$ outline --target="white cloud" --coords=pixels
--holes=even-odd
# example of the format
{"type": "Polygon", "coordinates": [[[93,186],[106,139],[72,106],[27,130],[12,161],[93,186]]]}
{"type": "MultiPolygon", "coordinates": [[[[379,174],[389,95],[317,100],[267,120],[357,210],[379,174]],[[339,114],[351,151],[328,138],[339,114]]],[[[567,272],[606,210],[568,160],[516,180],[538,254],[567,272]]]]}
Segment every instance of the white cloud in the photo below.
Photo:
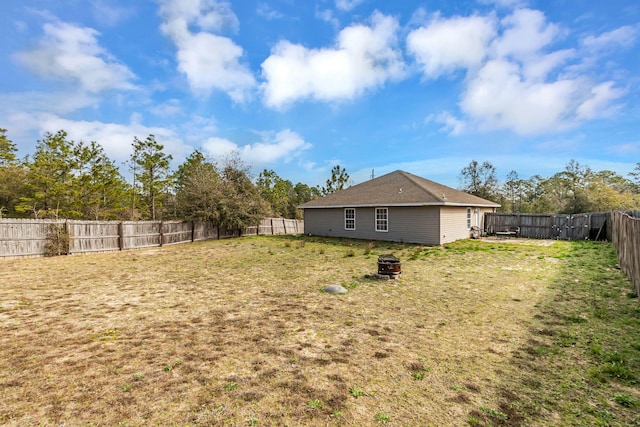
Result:
{"type": "Polygon", "coordinates": [[[162,26],[163,31],[167,31],[171,35],[180,36],[189,31],[189,26],[194,25],[205,31],[220,32],[227,28],[233,31],[237,31],[239,23],[237,18],[231,9],[229,4],[215,0],[159,0],[160,6],[160,15],[165,21],[162,26]]]}
{"type": "Polygon", "coordinates": [[[360,4],[364,2],[364,0],[336,0],[336,6],[339,10],[346,11],[350,11],[360,4]]]}
{"type": "Polygon", "coordinates": [[[213,89],[225,92],[236,102],[243,102],[247,100],[256,83],[251,71],[241,63],[243,49],[228,38],[217,35],[210,32],[219,32],[227,28],[237,31],[238,21],[228,4],[210,0],[160,0],[160,14],[163,20],[161,29],[175,44],[177,48],[178,69],[185,74],[192,90],[207,97],[213,89]],[[192,26],[197,27],[200,31],[192,31],[192,26]]]}
{"type": "Polygon", "coordinates": [[[412,31],[407,38],[407,51],[414,56],[427,77],[436,77],[460,67],[471,68],[479,65],[486,56],[488,42],[495,37],[495,24],[493,16],[486,16],[456,17],[444,20],[437,15],[428,25],[412,31]]]}
{"type": "Polygon", "coordinates": [[[149,109],[150,112],[158,116],[167,117],[183,116],[184,114],[183,109],[178,99],[170,99],[166,101],[159,104],[152,105],[149,109]]]}
{"type": "Polygon", "coordinates": [[[443,112],[436,115],[431,115],[427,117],[426,122],[433,122],[441,124],[442,126],[441,130],[454,136],[462,134],[466,131],[467,125],[465,121],[455,117],[449,112],[443,112]]]}
{"type": "Polygon", "coordinates": [[[5,116],[19,109],[26,111],[47,111],[56,114],[67,114],[88,107],[93,107],[99,104],[99,99],[96,95],[81,91],[69,92],[41,92],[32,91],[28,92],[3,93],[0,97],[0,110],[5,116]]]}
{"type": "Polygon", "coordinates": [[[105,0],[92,0],[91,3],[93,7],[93,15],[96,20],[103,25],[108,26],[114,26],[118,24],[131,16],[134,12],[132,8],[119,7],[112,2],[107,3],[105,0]]]}
{"type": "Polygon", "coordinates": [[[560,80],[548,83],[523,80],[519,67],[514,63],[503,60],[493,60],[488,62],[470,82],[461,102],[461,109],[475,120],[481,122],[483,126],[489,129],[502,128],[509,128],[521,134],[528,134],[560,128],[571,115],[571,107],[577,91],[577,82],[570,80],[560,80]]]}
{"type": "Polygon", "coordinates": [[[583,43],[587,48],[595,50],[603,50],[610,49],[615,46],[628,47],[632,46],[635,42],[639,32],[639,25],[634,26],[624,26],[608,32],[606,32],[598,36],[589,36],[584,39],[583,43]]]}
{"type": "Polygon", "coordinates": [[[547,23],[544,14],[538,10],[524,9],[518,9],[501,21],[502,25],[505,29],[501,37],[495,40],[493,47],[498,57],[506,57],[511,56],[518,59],[527,57],[538,54],[541,49],[549,45],[559,34],[560,30],[556,25],[547,23]]]}
{"type": "Polygon", "coordinates": [[[14,54],[15,59],[36,74],[42,77],[71,82],[78,85],[82,90],[93,93],[114,89],[134,89],[131,81],[135,78],[134,74],[125,66],[117,62],[112,55],[98,44],[97,37],[99,33],[93,29],[56,21],[44,24],[44,35],[36,48],[14,54]]]}
{"type": "Polygon", "coordinates": [[[535,56],[522,63],[522,72],[525,79],[536,81],[545,81],[550,73],[571,59],[575,58],[578,55],[574,49],[563,49],[544,55],[535,56]]]}
{"type": "MultiPolygon", "coordinates": [[[[570,48],[553,50],[553,46],[564,34],[561,28],[548,21],[542,12],[529,9],[517,9],[496,24],[494,15],[462,17],[443,19],[437,16],[424,26],[412,31],[407,38],[408,51],[415,56],[426,78],[435,78],[457,69],[463,70],[466,74],[459,104],[461,114],[457,117],[449,112],[429,115],[426,121],[443,124],[442,130],[457,136],[471,129],[480,130],[508,129],[520,134],[533,134],[561,130],[574,126],[579,122],[609,114],[615,110],[615,103],[624,93],[611,81],[604,83],[596,82],[588,73],[588,67],[584,66],[579,70],[575,66],[576,61],[589,62],[582,57],[583,49],[570,48]]],[[[604,46],[619,44],[635,35],[632,26],[584,40],[583,45],[595,51],[604,46]]]]}
{"type": "Polygon", "coordinates": [[[279,42],[272,50],[271,56],[262,63],[263,74],[266,80],[262,87],[266,104],[271,107],[282,108],[298,100],[308,98],[324,101],[346,100],[351,99],[367,90],[384,84],[387,80],[399,78],[405,74],[401,51],[396,47],[398,24],[396,19],[375,12],[371,18],[371,26],[355,25],[343,29],[339,34],[335,48],[311,49],[285,41],[279,42]]]}
{"type": "Polygon", "coordinates": [[[523,7],[529,2],[526,0],[479,0],[480,3],[485,4],[494,5],[502,8],[513,9],[519,7],[523,7]]]}
{"type": "Polygon", "coordinates": [[[262,16],[268,20],[281,19],[285,17],[285,15],[272,8],[270,5],[265,2],[261,2],[258,6],[257,11],[258,15],[262,16]]]}
{"type": "Polygon", "coordinates": [[[577,118],[583,120],[592,119],[604,115],[609,115],[617,110],[616,106],[612,106],[612,102],[620,98],[626,91],[614,87],[614,82],[606,82],[592,88],[590,92],[590,96],[580,104],[577,110],[577,118]]]}
{"type": "Polygon", "coordinates": [[[263,135],[263,140],[252,144],[240,146],[226,139],[215,137],[209,138],[202,147],[209,154],[213,156],[223,156],[233,152],[238,152],[243,160],[253,166],[267,164],[281,160],[287,162],[298,155],[304,150],[309,149],[311,145],[305,142],[301,136],[294,132],[287,129],[274,134],[268,133],[263,135]]]}
{"type": "Polygon", "coordinates": [[[107,123],[96,121],[81,121],[71,120],[47,113],[39,113],[30,116],[32,123],[37,126],[41,135],[47,132],[54,133],[62,129],[66,131],[69,139],[76,141],[82,141],[86,142],[95,141],[103,147],[108,156],[118,164],[129,160],[134,136],[144,140],[150,133],[154,135],[157,142],[164,146],[164,152],[173,156],[175,161],[182,159],[193,149],[186,145],[175,132],[167,128],[152,126],[145,126],[139,123],[135,118],[128,124],[107,123]]]}
{"type": "Polygon", "coordinates": [[[333,10],[329,9],[322,10],[318,9],[316,9],[315,15],[317,18],[330,24],[337,30],[339,26],[339,21],[334,15],[333,10]]]}

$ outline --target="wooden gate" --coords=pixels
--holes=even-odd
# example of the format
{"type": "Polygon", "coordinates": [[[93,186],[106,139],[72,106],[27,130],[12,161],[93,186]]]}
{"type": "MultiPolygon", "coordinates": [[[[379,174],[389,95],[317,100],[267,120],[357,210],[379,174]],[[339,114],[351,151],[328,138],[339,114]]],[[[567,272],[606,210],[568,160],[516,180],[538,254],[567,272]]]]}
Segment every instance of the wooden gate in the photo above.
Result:
{"type": "Polygon", "coordinates": [[[571,215],[553,215],[552,235],[554,239],[568,240],[571,239],[571,215]]]}
{"type": "Polygon", "coordinates": [[[486,213],[484,220],[484,232],[490,236],[497,232],[504,231],[509,227],[515,226],[520,228],[520,237],[527,238],[557,239],[568,240],[607,240],[608,236],[607,224],[610,213],[557,214],[518,214],[496,213],[486,213]]]}

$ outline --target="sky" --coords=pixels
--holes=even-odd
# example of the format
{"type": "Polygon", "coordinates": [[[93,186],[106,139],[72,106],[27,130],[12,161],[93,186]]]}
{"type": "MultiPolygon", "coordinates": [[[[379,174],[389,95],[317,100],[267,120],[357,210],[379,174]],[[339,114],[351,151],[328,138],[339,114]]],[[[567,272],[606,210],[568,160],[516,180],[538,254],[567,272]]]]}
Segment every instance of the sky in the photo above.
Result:
{"type": "Polygon", "coordinates": [[[0,125],[18,148],[20,158],[31,153],[45,133],[65,130],[72,141],[98,141],[126,176],[134,136],[142,140],[152,133],[177,166],[196,149],[217,160],[235,150],[256,176],[265,168],[296,184],[323,185],[335,164],[345,168],[353,184],[399,169],[454,187],[460,187],[460,171],[473,160],[492,163],[501,182],[512,169],[525,179],[537,174],[545,178],[563,170],[571,159],[594,170],[610,170],[626,177],[640,161],[640,3],[636,0],[435,0],[429,1],[343,0],[2,0],[0,21],[0,125]]]}

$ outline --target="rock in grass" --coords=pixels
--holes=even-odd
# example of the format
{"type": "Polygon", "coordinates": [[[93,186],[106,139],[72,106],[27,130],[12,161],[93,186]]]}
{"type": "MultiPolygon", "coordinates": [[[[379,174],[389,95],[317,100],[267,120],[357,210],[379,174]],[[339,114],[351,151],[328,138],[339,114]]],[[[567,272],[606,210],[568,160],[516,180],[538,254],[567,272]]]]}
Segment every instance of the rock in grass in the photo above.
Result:
{"type": "Polygon", "coordinates": [[[324,292],[332,294],[343,294],[348,292],[348,290],[342,286],[340,285],[328,285],[323,288],[324,292]]]}

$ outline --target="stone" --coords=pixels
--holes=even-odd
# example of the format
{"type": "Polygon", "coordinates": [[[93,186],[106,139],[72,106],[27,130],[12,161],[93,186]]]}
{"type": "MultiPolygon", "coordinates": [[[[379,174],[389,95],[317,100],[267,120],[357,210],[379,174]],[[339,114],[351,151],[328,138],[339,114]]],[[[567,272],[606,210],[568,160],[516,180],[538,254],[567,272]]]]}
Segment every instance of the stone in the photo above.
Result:
{"type": "Polygon", "coordinates": [[[343,294],[348,292],[348,290],[342,286],[340,285],[335,285],[331,284],[333,285],[328,285],[323,288],[323,291],[327,293],[334,294],[343,294]]]}

